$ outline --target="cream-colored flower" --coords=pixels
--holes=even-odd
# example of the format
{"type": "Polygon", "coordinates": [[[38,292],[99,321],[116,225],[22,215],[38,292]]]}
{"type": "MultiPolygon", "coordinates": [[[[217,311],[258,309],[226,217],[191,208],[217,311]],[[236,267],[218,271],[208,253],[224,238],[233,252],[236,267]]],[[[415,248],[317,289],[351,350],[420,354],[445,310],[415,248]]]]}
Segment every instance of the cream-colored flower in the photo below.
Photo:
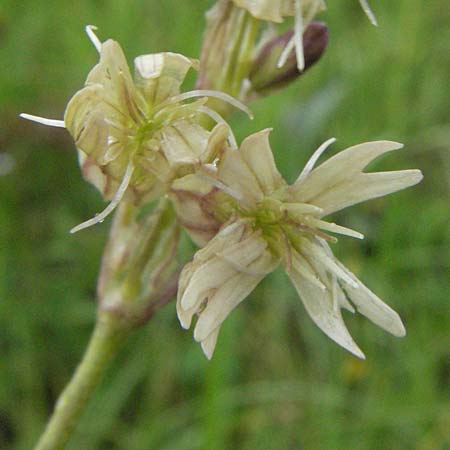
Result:
{"type": "Polygon", "coordinates": [[[105,210],[94,218],[74,228],[74,232],[101,221],[113,210],[125,195],[132,201],[147,201],[159,196],[165,191],[172,180],[193,171],[196,166],[212,162],[215,158],[215,142],[225,134],[229,136],[230,142],[235,145],[231,131],[218,114],[205,105],[209,97],[215,97],[249,113],[245,106],[228,95],[216,91],[200,90],[180,93],[180,88],[189,69],[197,66],[197,62],[182,55],[174,53],[162,53],[139,56],[134,60],[135,74],[133,79],[120,45],[111,39],[101,43],[94,32],[95,27],[87,26],[87,33],[100,55],[100,61],[89,73],[84,88],[77,92],[67,106],[63,121],[51,120],[25,114],[21,116],[47,125],[64,127],[70,132],[79,151],[79,159],[84,177],[98,188],[105,198],[112,201],[105,210]],[[219,124],[211,132],[201,125],[207,115],[219,124]],[[199,98],[190,104],[184,101],[199,98]]]}
{"type": "MultiPolygon", "coordinates": [[[[295,48],[297,59],[298,68],[301,72],[305,66],[302,39],[303,31],[317,13],[325,9],[326,5],[324,0],[232,0],[236,5],[249,11],[255,17],[261,20],[277,23],[283,22],[285,17],[294,17],[295,21],[295,32],[290,42],[286,45],[285,50],[281,56],[279,62],[279,67],[283,66],[292,50],[295,48]]],[[[377,24],[375,16],[369,6],[367,0],[359,0],[363,9],[373,24],[377,24]]]]}
{"type": "Polygon", "coordinates": [[[212,357],[219,332],[221,324],[232,310],[247,297],[260,281],[278,266],[278,259],[271,254],[266,241],[258,230],[254,231],[252,226],[244,221],[236,221],[225,227],[202,249],[195,254],[193,261],[187,264],[183,270],[179,283],[177,311],[180,322],[185,329],[189,328],[195,314],[199,315],[194,332],[194,338],[201,343],[203,350],[208,358],[212,357]]]}
{"type": "Polygon", "coordinates": [[[216,176],[211,175],[212,190],[205,194],[217,198],[201,205],[211,216],[217,208],[216,218],[222,217],[224,224],[218,235],[200,251],[182,272],[177,305],[178,316],[183,327],[189,328],[193,315],[199,315],[194,331],[194,338],[201,343],[208,358],[212,355],[221,324],[230,312],[244,299],[263,277],[281,263],[290,278],[311,318],[330,338],[360,358],[365,357],[349,334],[341,315],[341,308],[358,311],[376,324],[396,336],[404,336],[405,329],[397,313],[385,304],[333,256],[329,244],[337,241],[329,232],[362,239],[363,235],[355,231],[324,220],[325,216],[360,202],[385,195],[415,185],[423,178],[419,170],[366,173],[362,170],[373,160],[382,154],[402,148],[401,144],[387,141],[369,142],[346,149],[314,169],[315,162],[334,139],[328,141],[316,151],[293,185],[288,185],[277,171],[268,140],[269,130],[264,130],[247,138],[238,150],[228,150],[219,163],[216,176]]]}

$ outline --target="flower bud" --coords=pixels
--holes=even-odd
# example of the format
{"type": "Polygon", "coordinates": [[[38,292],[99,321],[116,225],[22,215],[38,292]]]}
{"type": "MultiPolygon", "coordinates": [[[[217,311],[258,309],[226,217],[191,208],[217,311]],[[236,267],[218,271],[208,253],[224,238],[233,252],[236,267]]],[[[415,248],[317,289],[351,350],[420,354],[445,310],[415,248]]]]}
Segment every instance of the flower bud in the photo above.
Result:
{"type": "Polygon", "coordinates": [[[285,64],[281,67],[278,67],[278,62],[285,47],[292,38],[294,31],[289,30],[283,34],[272,39],[263,46],[254,60],[250,77],[251,87],[253,94],[260,95],[265,95],[271,92],[282,88],[294,81],[319,60],[323,54],[327,46],[328,40],[328,28],[323,22],[312,22],[307,27],[303,35],[303,42],[305,65],[303,71],[299,71],[296,56],[294,49],[290,52],[285,64]]]}
{"type": "MultiPolygon", "coordinates": [[[[247,11],[236,6],[229,0],[219,0],[206,14],[206,29],[204,34],[200,62],[200,70],[197,85],[199,89],[213,89],[228,93],[236,98],[241,99],[244,95],[254,52],[257,45],[260,22],[247,11]]],[[[231,113],[230,106],[223,103],[217,104],[216,99],[211,99],[208,104],[223,115],[231,113]]]]}

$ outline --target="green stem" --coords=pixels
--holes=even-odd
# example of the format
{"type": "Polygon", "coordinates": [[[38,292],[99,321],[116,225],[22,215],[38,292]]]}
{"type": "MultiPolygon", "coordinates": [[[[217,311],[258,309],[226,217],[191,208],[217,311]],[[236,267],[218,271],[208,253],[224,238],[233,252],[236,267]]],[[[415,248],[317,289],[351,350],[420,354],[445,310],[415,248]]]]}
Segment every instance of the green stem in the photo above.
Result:
{"type": "Polygon", "coordinates": [[[100,313],[93,333],[86,352],[73,377],[59,398],[52,416],[44,432],[34,450],[60,450],[64,447],[77,424],[89,398],[118,350],[129,334],[130,328],[123,323],[119,317],[104,313],[100,313]]]}

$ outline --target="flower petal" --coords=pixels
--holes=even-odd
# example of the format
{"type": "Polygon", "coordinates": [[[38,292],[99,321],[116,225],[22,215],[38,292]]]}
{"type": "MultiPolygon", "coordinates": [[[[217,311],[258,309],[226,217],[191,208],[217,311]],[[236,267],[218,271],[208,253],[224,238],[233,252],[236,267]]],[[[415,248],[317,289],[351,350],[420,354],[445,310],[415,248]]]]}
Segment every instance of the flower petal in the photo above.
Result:
{"type": "Polygon", "coordinates": [[[238,272],[226,282],[221,285],[208,301],[204,311],[202,311],[196,325],[194,332],[194,339],[201,341],[205,339],[209,334],[220,326],[233,309],[237,307],[253,290],[262,279],[275,268],[273,257],[267,252],[247,267],[249,271],[257,272],[261,275],[250,275],[246,273],[238,272]]]}
{"type": "Polygon", "coordinates": [[[205,339],[201,341],[201,346],[204,353],[206,357],[207,357],[210,361],[212,357],[214,352],[217,341],[218,335],[220,330],[220,326],[218,328],[209,334],[205,339]]]}
{"type": "Polygon", "coordinates": [[[342,286],[349,298],[356,307],[357,311],[366,317],[374,323],[395,336],[399,337],[403,337],[407,334],[405,328],[398,314],[371,291],[352,273],[341,263],[338,264],[347,271],[352,278],[358,283],[358,287],[356,288],[350,285],[344,284],[342,286]]]}
{"type": "MultiPolygon", "coordinates": [[[[64,121],[67,129],[72,136],[78,149],[81,150],[102,165],[111,162],[105,159],[109,149],[110,136],[114,135],[114,142],[122,140],[121,132],[124,119],[123,115],[119,112],[110,104],[105,101],[105,90],[103,86],[97,84],[87,86],[76,93],[67,106],[64,117],[64,121]],[[115,123],[116,127],[110,124],[115,123]],[[109,119],[109,124],[105,119],[109,119]]],[[[124,160],[126,166],[129,157],[124,160]]]]}
{"type": "Polygon", "coordinates": [[[207,262],[195,271],[181,299],[181,307],[186,310],[194,307],[195,306],[199,307],[202,302],[207,298],[207,293],[211,290],[221,285],[231,278],[237,271],[229,264],[225,261],[214,257],[212,260],[207,262]]]}
{"type": "Polygon", "coordinates": [[[225,227],[202,249],[195,254],[192,262],[186,265],[181,274],[180,279],[180,288],[178,292],[178,298],[180,306],[183,310],[188,310],[192,308],[198,308],[208,295],[211,290],[216,288],[225,282],[236,273],[236,269],[225,260],[216,255],[223,251],[226,247],[231,246],[242,239],[245,228],[245,224],[237,222],[225,227]]]}
{"type": "Polygon", "coordinates": [[[180,54],[168,52],[163,53],[143,55],[135,58],[135,73],[136,85],[147,101],[154,105],[158,105],[170,97],[179,94],[181,85],[183,82],[189,69],[194,66],[194,61],[180,54]]]}
{"type": "Polygon", "coordinates": [[[283,179],[276,167],[269,141],[269,135],[272,129],[266,129],[259,132],[252,134],[243,141],[239,150],[243,159],[256,177],[262,190],[265,195],[269,195],[278,188],[285,184],[283,179]]]}
{"type": "Polygon", "coordinates": [[[255,17],[261,20],[264,20],[279,23],[283,21],[283,17],[288,16],[293,16],[295,9],[293,0],[262,0],[258,1],[250,0],[233,0],[235,4],[242,8],[246,9],[255,17]]]}
{"type": "Polygon", "coordinates": [[[134,84],[126,59],[121,47],[116,41],[109,39],[101,45],[100,62],[92,69],[87,78],[85,85],[98,84],[104,87],[104,99],[107,99],[110,104],[119,111],[134,120],[138,120],[140,114],[137,106],[138,101],[134,84]]]}
{"type": "Polygon", "coordinates": [[[218,174],[219,180],[224,184],[240,194],[247,204],[247,206],[252,206],[263,199],[264,194],[254,173],[245,161],[239,151],[231,151],[226,151],[220,163],[218,174]]]}
{"type": "Polygon", "coordinates": [[[354,146],[336,155],[315,169],[302,182],[293,184],[291,192],[296,201],[311,203],[323,209],[326,215],[357,203],[373,198],[379,197],[414,185],[421,181],[422,175],[419,170],[408,170],[372,173],[363,173],[362,170],[373,160],[384,153],[402,148],[402,144],[388,141],[375,141],[354,146]]]}
{"type": "Polygon", "coordinates": [[[267,243],[243,221],[232,223],[226,226],[201,250],[194,257],[193,261],[185,266],[180,277],[177,305],[177,312],[180,323],[185,328],[189,328],[195,314],[200,315],[194,331],[194,338],[201,343],[207,357],[212,356],[219,327],[228,315],[238,304],[244,300],[264,276],[276,268],[278,262],[267,249],[267,243]]]}
{"type": "Polygon", "coordinates": [[[215,294],[209,299],[205,310],[201,313],[194,330],[194,339],[198,341],[202,341],[214,330],[220,326],[233,309],[237,307],[252,291],[264,276],[253,276],[240,273],[236,273],[236,275],[231,278],[226,282],[222,284],[215,294]]]}
{"type": "Polygon", "coordinates": [[[298,293],[309,315],[319,328],[329,337],[344,348],[360,358],[365,359],[364,355],[350,335],[341,316],[340,308],[335,309],[333,306],[333,300],[331,290],[324,291],[315,286],[307,279],[297,271],[293,270],[288,274],[298,293]]]}

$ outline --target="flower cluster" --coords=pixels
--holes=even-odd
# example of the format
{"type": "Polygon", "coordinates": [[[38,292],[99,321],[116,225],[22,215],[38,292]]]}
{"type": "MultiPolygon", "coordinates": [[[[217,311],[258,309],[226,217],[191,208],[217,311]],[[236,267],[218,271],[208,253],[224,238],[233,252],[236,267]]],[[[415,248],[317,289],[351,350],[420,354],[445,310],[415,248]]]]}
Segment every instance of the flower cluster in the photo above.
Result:
{"type": "MultiPolygon", "coordinates": [[[[176,53],[162,53],[139,56],[135,60],[133,77],[119,43],[112,40],[101,42],[94,32],[95,27],[87,26],[87,33],[100,55],[100,61],[89,73],[85,85],[69,102],[62,121],[46,119],[26,114],[21,116],[44,124],[66,128],[74,139],[83,175],[110,203],[102,213],[74,228],[72,233],[102,221],[121,203],[106,254],[99,292],[107,298],[100,303],[116,310],[122,308],[138,324],[142,313],[149,314],[147,298],[151,297],[149,287],[171,285],[167,270],[172,264],[181,225],[201,248],[181,272],[178,289],[177,312],[182,326],[187,329],[198,315],[193,334],[208,358],[212,357],[222,323],[234,308],[245,299],[264,277],[281,265],[289,276],[311,318],[325,334],[358,357],[365,357],[349,334],[341,316],[341,309],[356,310],[395,336],[403,336],[406,332],[399,317],[332,255],[330,244],[336,242],[335,234],[362,239],[361,233],[325,220],[326,216],[352,205],[406,188],[419,182],[423,175],[417,170],[365,173],[363,168],[380,155],[401,148],[400,144],[387,141],[369,142],[346,149],[315,168],[315,164],[334,139],[325,142],[312,156],[294,183],[290,186],[277,170],[269,141],[269,129],[248,136],[239,148],[230,127],[218,112],[219,101],[250,114],[248,107],[225,92],[205,89],[182,92],[181,87],[188,71],[198,67],[197,61],[176,53]],[[156,214],[139,223],[140,212],[149,202],[158,198],[163,199],[156,214]]],[[[302,42],[311,42],[310,61],[314,62],[326,46],[326,27],[314,26],[303,36],[303,29],[325,5],[322,0],[235,1],[221,0],[213,12],[221,17],[211,27],[227,34],[229,22],[239,19],[235,9],[244,8],[257,19],[280,23],[286,16],[296,16],[295,32],[291,33],[279,61],[282,66],[295,46],[300,71],[305,67],[302,42]]],[[[268,81],[264,76],[259,79],[261,90],[284,83],[290,73],[284,73],[268,81]]],[[[213,45],[204,54],[215,71],[223,61],[214,60],[213,45]]],[[[244,73],[249,70],[246,46],[238,71],[244,73]]],[[[254,33],[252,19],[247,24],[245,33],[254,33]]],[[[262,49],[262,55],[271,54],[272,43],[262,49]]],[[[243,81],[238,76],[227,79],[232,85],[243,81]]],[[[249,72],[257,86],[258,73],[249,72]]],[[[370,16],[367,3],[361,0],[363,6],[370,16]]]]}

